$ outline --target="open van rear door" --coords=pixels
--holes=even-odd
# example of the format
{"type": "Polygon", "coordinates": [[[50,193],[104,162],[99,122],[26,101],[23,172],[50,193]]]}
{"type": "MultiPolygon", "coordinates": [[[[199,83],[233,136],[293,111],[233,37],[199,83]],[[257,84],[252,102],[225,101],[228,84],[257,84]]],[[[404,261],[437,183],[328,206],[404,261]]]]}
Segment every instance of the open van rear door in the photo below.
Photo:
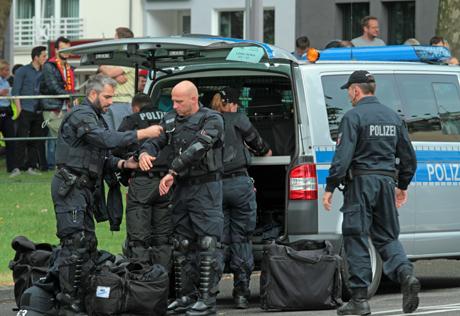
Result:
{"type": "Polygon", "coordinates": [[[294,63],[298,60],[287,51],[270,45],[254,41],[208,36],[173,36],[169,37],[148,37],[110,40],[75,46],[61,51],[81,55],[81,65],[111,65],[146,68],[156,70],[160,70],[182,66],[226,62],[271,63],[294,63]]]}

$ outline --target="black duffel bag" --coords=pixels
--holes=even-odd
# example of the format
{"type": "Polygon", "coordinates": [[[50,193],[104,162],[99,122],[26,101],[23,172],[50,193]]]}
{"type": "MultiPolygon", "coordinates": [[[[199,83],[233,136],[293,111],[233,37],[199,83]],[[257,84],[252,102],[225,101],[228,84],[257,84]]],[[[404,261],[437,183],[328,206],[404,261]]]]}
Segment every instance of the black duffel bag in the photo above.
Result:
{"type": "Polygon", "coordinates": [[[300,240],[290,243],[274,242],[264,247],[260,285],[261,308],[265,310],[313,310],[337,308],[341,303],[341,276],[340,272],[341,258],[333,253],[331,243],[326,241],[300,240]]]}
{"type": "Polygon", "coordinates": [[[167,272],[163,266],[155,264],[151,266],[145,264],[134,262],[119,262],[111,267],[104,267],[91,276],[90,286],[88,290],[85,302],[88,315],[93,316],[146,315],[156,315],[160,316],[166,314],[169,281],[167,272]]]}

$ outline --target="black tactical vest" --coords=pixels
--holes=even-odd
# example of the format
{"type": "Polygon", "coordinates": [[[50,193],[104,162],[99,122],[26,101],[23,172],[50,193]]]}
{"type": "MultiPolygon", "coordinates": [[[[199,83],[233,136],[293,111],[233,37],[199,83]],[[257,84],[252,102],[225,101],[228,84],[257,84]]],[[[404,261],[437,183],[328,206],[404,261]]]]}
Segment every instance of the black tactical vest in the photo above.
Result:
{"type": "Polygon", "coordinates": [[[89,175],[92,179],[98,179],[102,176],[105,160],[108,154],[108,150],[99,148],[86,143],[83,139],[83,135],[79,135],[81,129],[85,124],[85,118],[89,115],[96,115],[98,118],[97,123],[98,127],[109,129],[102,116],[95,111],[87,102],[75,107],[64,117],[59,130],[56,146],[55,159],[58,166],[66,167],[76,172],[89,175]]]}
{"type": "MultiPolygon", "coordinates": [[[[224,144],[223,153],[224,173],[226,174],[238,171],[242,171],[246,169],[250,162],[251,157],[249,151],[245,145],[243,139],[243,137],[237,127],[239,125],[238,122],[242,117],[236,113],[222,113],[224,120],[224,144]]],[[[240,113],[241,115],[245,114],[240,113]]]]}
{"type": "MultiPolygon", "coordinates": [[[[203,129],[205,121],[211,110],[200,106],[200,110],[194,115],[187,117],[180,117],[173,111],[166,114],[164,119],[165,125],[165,131],[168,136],[168,144],[170,144],[174,153],[174,157],[180,156],[182,152],[186,150],[196,139],[198,132],[203,129]]],[[[214,144],[212,148],[207,152],[204,158],[189,167],[183,174],[183,178],[202,176],[214,172],[221,172],[223,167],[222,154],[223,139],[214,144]]]]}

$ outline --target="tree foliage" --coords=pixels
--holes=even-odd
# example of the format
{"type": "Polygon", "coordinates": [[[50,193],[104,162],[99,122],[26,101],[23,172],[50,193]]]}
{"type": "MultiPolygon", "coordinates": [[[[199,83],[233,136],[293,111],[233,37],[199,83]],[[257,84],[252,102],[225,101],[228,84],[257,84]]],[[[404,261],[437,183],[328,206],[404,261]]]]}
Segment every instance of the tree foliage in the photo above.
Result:
{"type": "Polygon", "coordinates": [[[0,57],[4,58],[3,57],[5,36],[9,21],[9,17],[12,3],[12,0],[0,0],[0,57]]]}
{"type": "Polygon", "coordinates": [[[453,56],[460,57],[460,0],[439,0],[438,20],[437,24],[436,35],[444,37],[449,43],[453,56]]]}

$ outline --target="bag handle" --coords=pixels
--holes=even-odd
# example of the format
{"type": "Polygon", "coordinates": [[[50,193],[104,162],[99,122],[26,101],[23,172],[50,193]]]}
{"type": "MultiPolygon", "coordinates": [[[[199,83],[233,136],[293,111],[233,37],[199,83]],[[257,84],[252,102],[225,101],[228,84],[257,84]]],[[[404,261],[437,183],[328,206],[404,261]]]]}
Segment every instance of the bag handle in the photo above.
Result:
{"type": "Polygon", "coordinates": [[[291,248],[287,247],[285,247],[287,255],[292,258],[297,260],[313,264],[320,262],[321,258],[321,256],[303,256],[301,252],[296,251],[291,248]]]}

